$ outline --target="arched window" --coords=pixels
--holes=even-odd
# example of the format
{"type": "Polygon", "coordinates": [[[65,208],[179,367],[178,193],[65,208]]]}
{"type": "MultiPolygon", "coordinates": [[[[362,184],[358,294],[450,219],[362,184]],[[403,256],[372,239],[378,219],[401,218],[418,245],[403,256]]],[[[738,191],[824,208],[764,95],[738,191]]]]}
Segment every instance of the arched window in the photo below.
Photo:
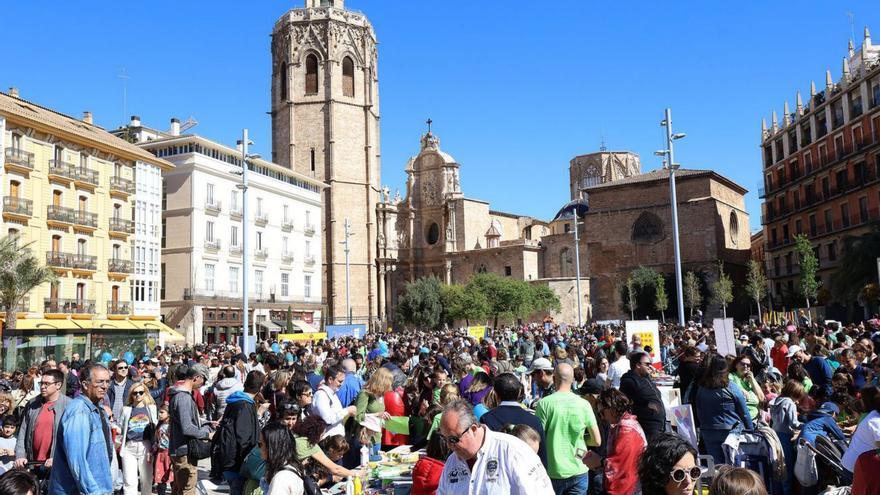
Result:
{"type": "Polygon", "coordinates": [[[280,97],[283,101],[288,99],[288,75],[287,62],[282,62],[279,73],[279,79],[280,97]]]}
{"type": "Polygon", "coordinates": [[[732,244],[735,245],[737,244],[739,234],[739,230],[738,219],[736,213],[732,211],[729,218],[729,233],[732,244]]]}
{"type": "Polygon", "coordinates": [[[638,218],[634,223],[632,229],[632,241],[636,243],[649,244],[655,243],[660,241],[665,237],[664,232],[664,225],[661,219],[653,213],[645,211],[638,218]]]}
{"type": "Polygon", "coordinates": [[[342,81],[343,95],[349,97],[355,96],[354,79],[354,65],[352,59],[349,57],[345,57],[342,62],[342,81]]]}
{"type": "Polygon", "coordinates": [[[305,91],[306,94],[314,94],[318,93],[318,58],[313,54],[311,54],[306,57],[306,68],[305,91]]]}

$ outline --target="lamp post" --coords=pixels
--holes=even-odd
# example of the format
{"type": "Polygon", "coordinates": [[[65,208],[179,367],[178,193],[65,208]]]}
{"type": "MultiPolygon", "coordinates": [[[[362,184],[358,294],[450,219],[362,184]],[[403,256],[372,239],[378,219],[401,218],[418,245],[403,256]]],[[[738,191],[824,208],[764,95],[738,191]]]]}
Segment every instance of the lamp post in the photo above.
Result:
{"type": "MultiPolygon", "coordinates": [[[[249,355],[250,351],[248,343],[248,338],[251,334],[249,318],[249,279],[248,275],[250,267],[249,252],[249,236],[248,197],[247,193],[248,187],[248,160],[259,158],[259,155],[248,155],[248,147],[250,143],[248,136],[248,129],[243,129],[241,143],[241,183],[235,187],[242,191],[242,256],[243,260],[242,267],[243,272],[242,279],[242,329],[243,341],[242,350],[245,355],[249,355]]],[[[256,345],[256,334],[254,328],[253,337],[256,345]]]]}
{"type": "Polygon", "coordinates": [[[665,111],[665,119],[659,124],[666,128],[666,139],[667,149],[655,152],[656,155],[666,156],[666,166],[669,171],[670,197],[672,217],[676,284],[679,325],[685,325],[681,260],[680,250],[678,216],[676,188],[675,171],[680,167],[674,160],[674,141],[685,137],[685,133],[673,133],[671,115],[671,109],[667,108],[665,111]]]}
{"type": "Polygon", "coordinates": [[[582,316],[580,278],[579,247],[578,220],[578,216],[576,211],[574,211],[572,221],[573,222],[575,254],[576,282],[577,310],[578,314],[578,327],[582,327],[582,316]]]}
{"type": "Polygon", "coordinates": [[[350,326],[352,323],[352,315],[350,301],[350,264],[349,259],[350,247],[349,242],[350,236],[354,235],[351,231],[349,219],[345,217],[344,224],[344,240],[339,243],[344,245],[345,261],[345,273],[346,295],[347,322],[350,326]]]}

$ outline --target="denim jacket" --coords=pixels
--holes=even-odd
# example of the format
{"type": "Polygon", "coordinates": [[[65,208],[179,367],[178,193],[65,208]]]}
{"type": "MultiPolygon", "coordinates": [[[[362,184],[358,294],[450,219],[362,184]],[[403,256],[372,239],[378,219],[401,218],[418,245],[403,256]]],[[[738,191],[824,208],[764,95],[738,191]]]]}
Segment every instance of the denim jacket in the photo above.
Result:
{"type": "Polygon", "coordinates": [[[733,429],[739,425],[750,430],[754,428],[751,418],[748,412],[744,395],[740,387],[735,382],[730,382],[726,388],[712,389],[698,387],[693,405],[695,406],[695,412],[702,429],[727,430],[733,429]]]}
{"type": "Polygon", "coordinates": [[[56,439],[58,446],[55,451],[48,492],[57,495],[104,495],[113,493],[113,481],[110,462],[113,450],[107,418],[102,408],[96,407],[86,396],[79,396],[67,405],[58,428],[56,439]]]}

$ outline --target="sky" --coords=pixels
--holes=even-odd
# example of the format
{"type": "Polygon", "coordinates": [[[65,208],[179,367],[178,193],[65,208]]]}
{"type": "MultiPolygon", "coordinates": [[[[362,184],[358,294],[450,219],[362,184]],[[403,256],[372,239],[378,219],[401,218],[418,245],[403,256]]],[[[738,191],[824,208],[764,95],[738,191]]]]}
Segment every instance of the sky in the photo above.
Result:
{"type": "MultiPolygon", "coordinates": [[[[740,2],[677,1],[673,2],[560,0],[552,2],[448,0],[346,0],[346,7],[367,14],[379,39],[382,182],[394,190],[405,186],[404,164],[417,150],[429,117],[443,148],[461,165],[462,189],[467,197],[489,201],[493,209],[549,220],[568,199],[568,165],[573,156],[597,151],[603,141],[608,149],[637,152],[644,172],[661,167],[653,152],[664,148],[664,130],[659,125],[666,107],[672,108],[674,131],[688,134],[675,147],[676,160],[684,168],[710,168],[744,186],[751,231],[760,228],[760,122],[788,101],[793,111],[797,89],[807,98],[811,79],[822,89],[827,68],[837,82],[849,39],[854,35],[859,47],[865,25],[873,29],[875,43],[880,43],[880,5],[875,0],[740,2]]],[[[138,114],[145,125],[165,129],[171,117],[196,119],[200,124],[190,131],[232,146],[247,127],[256,153],[271,157],[270,100],[270,35],[274,22],[289,9],[303,6],[303,0],[121,2],[100,0],[85,2],[10,2],[3,8],[6,21],[0,33],[5,58],[0,68],[0,88],[18,87],[21,97],[78,118],[89,109],[97,124],[112,130],[138,114]]]]}

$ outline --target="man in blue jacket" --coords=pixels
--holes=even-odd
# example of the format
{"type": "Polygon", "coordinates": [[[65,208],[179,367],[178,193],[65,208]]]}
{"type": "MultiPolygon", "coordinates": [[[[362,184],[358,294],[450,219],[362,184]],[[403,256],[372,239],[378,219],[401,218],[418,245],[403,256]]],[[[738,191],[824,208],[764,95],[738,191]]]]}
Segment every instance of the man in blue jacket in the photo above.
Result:
{"type": "Polygon", "coordinates": [[[70,402],[65,409],[57,433],[53,464],[50,477],[49,492],[56,495],[105,495],[113,493],[113,481],[111,471],[111,459],[114,453],[108,420],[103,407],[99,405],[104,398],[110,385],[110,371],[100,364],[93,364],[81,369],[82,394],[70,402]]]}
{"type": "Polygon", "coordinates": [[[480,421],[494,431],[503,432],[506,425],[514,425],[525,424],[534,429],[541,437],[538,453],[543,465],[547,467],[546,437],[543,425],[536,415],[523,407],[521,403],[524,396],[523,385],[512,373],[505,373],[500,375],[495,379],[493,388],[500,402],[498,406],[481,416],[480,421]]]}

